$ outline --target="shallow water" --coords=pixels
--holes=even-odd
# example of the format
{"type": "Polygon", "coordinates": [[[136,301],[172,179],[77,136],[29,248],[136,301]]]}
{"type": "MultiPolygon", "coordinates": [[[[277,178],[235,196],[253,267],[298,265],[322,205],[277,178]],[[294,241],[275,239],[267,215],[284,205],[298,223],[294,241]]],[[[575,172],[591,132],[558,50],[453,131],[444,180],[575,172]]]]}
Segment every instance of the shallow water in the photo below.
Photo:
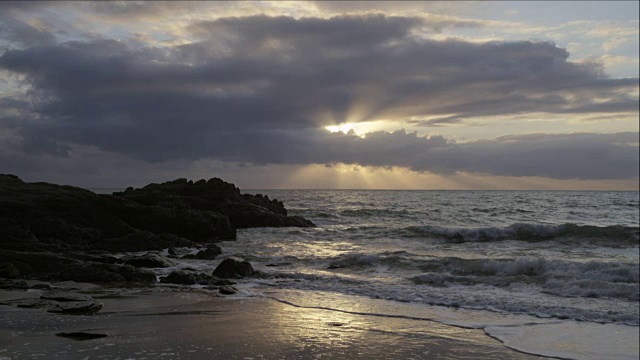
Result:
{"type": "MultiPolygon", "coordinates": [[[[627,341],[638,338],[639,302],[639,227],[640,205],[638,192],[450,191],[250,190],[246,193],[261,193],[283,201],[290,215],[301,215],[317,223],[319,228],[259,228],[239,230],[237,241],[221,243],[224,254],[245,257],[263,274],[262,278],[243,281],[239,285],[244,296],[267,297],[293,305],[318,307],[344,313],[365,313],[374,316],[396,315],[419,320],[427,319],[463,327],[483,329],[489,335],[520,351],[564,358],[638,358],[637,341],[627,341]],[[539,345],[550,339],[563,339],[544,349],[539,345]]],[[[209,272],[218,262],[190,260],[187,266],[209,272]]],[[[159,270],[159,275],[169,273],[170,269],[159,270]]]]}
{"type": "MultiPolygon", "coordinates": [[[[430,319],[460,326],[481,328],[520,350],[535,353],[541,351],[529,339],[534,332],[517,330],[511,326],[534,323],[541,320],[570,324],[581,322],[562,334],[563,338],[576,343],[575,350],[547,350],[547,354],[570,358],[601,358],[603,346],[591,350],[580,338],[592,338],[596,334],[611,346],[611,358],[624,358],[638,354],[637,347],[619,347],[615,339],[637,338],[639,313],[638,228],[640,203],[637,192],[458,191],[408,191],[288,190],[250,191],[282,200],[292,214],[305,216],[320,226],[315,229],[248,229],[239,231],[238,241],[222,243],[225,252],[246,257],[268,277],[246,286],[254,295],[264,294],[296,303],[311,298],[329,308],[344,310],[358,302],[354,300],[341,308],[333,297],[347,295],[387,301],[386,311],[392,308],[408,316],[427,312],[430,319]],[[618,331],[600,331],[601,323],[607,323],[618,331]],[[494,327],[506,321],[511,327],[494,327]],[[297,297],[285,292],[296,290],[297,297]],[[449,309],[457,310],[454,318],[449,309]]],[[[551,338],[558,335],[560,326],[548,326],[544,333],[551,338]]]]}

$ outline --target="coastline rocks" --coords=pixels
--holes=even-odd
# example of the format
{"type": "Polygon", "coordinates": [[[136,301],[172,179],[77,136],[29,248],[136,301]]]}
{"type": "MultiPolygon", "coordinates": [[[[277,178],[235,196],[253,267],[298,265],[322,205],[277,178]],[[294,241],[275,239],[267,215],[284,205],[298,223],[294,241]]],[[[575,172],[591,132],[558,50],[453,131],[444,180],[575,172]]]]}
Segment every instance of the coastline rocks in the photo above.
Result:
{"type": "Polygon", "coordinates": [[[301,216],[288,216],[285,220],[285,226],[292,227],[316,227],[316,226],[312,221],[308,220],[301,216]]]}
{"type": "Polygon", "coordinates": [[[10,263],[20,272],[20,276],[26,279],[32,279],[66,281],[113,283],[131,282],[147,284],[156,282],[155,275],[147,270],[137,269],[129,265],[103,263],[78,259],[73,258],[71,253],[66,256],[49,252],[24,252],[4,250],[0,250],[0,257],[10,263]]]}
{"type": "Polygon", "coordinates": [[[254,274],[254,270],[251,264],[247,261],[241,258],[235,257],[227,257],[219,264],[213,272],[212,275],[216,277],[223,278],[241,278],[250,276],[254,274]]]}
{"type": "Polygon", "coordinates": [[[215,245],[210,245],[207,249],[198,251],[196,254],[189,254],[182,257],[182,259],[193,259],[208,260],[212,260],[222,253],[222,252],[221,248],[215,245]]]}
{"type": "MultiPolygon", "coordinates": [[[[315,226],[312,222],[298,216],[288,216],[283,203],[263,195],[241,194],[238,188],[217,178],[194,182],[183,179],[157,184],[151,184],[139,189],[129,188],[125,191],[111,195],[97,194],[81,188],[45,183],[26,183],[16,176],[0,174],[0,277],[28,279],[118,283],[129,282],[148,284],[157,282],[154,274],[140,268],[170,266],[169,260],[161,258],[125,259],[125,264],[107,253],[162,250],[168,248],[190,248],[236,238],[236,229],[248,227],[315,226]]],[[[196,253],[194,259],[212,260],[220,254],[216,246],[196,253]]],[[[237,272],[219,270],[229,277],[243,277],[254,273],[249,263],[237,272]]]]}
{"type": "Polygon", "coordinates": [[[113,252],[131,252],[157,250],[161,250],[168,247],[192,247],[196,245],[194,242],[181,237],[169,234],[158,234],[147,231],[136,231],[117,238],[104,239],[101,243],[97,244],[95,248],[113,252]]]}
{"type": "Polygon", "coordinates": [[[147,254],[139,256],[128,256],[121,259],[123,263],[133,266],[137,268],[164,268],[169,267],[175,265],[175,263],[159,255],[155,254],[147,254]]]}
{"type": "Polygon", "coordinates": [[[183,271],[172,271],[168,276],[160,278],[161,283],[179,284],[186,285],[192,285],[196,284],[196,278],[194,274],[183,271]]]}
{"type": "Polygon", "coordinates": [[[316,227],[312,222],[300,217],[288,217],[286,208],[282,202],[262,195],[241,194],[239,189],[235,185],[225,182],[218,178],[212,178],[207,181],[201,180],[194,182],[184,179],[180,179],[160,184],[150,184],[142,188],[136,189],[130,188],[123,192],[114,193],[115,196],[132,201],[145,206],[162,206],[166,208],[196,210],[202,212],[211,212],[223,215],[233,229],[253,227],[281,227],[285,226],[308,227],[316,227]]]}
{"type": "Polygon", "coordinates": [[[184,285],[194,285],[196,284],[207,285],[210,278],[211,277],[207,275],[202,273],[193,273],[181,270],[171,272],[168,276],[160,278],[160,282],[163,283],[175,284],[184,285]]]}

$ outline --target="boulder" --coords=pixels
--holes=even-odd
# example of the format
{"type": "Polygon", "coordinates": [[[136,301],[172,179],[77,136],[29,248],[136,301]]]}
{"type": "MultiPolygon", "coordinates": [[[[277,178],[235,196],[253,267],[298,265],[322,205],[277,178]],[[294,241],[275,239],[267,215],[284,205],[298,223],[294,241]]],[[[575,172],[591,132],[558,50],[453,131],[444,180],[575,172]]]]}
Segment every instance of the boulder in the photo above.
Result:
{"type": "Polygon", "coordinates": [[[207,280],[208,276],[204,274],[198,274],[185,271],[173,271],[167,276],[160,279],[160,283],[166,283],[186,285],[193,285],[203,280],[207,280]]]}
{"type": "Polygon", "coordinates": [[[220,247],[214,245],[210,245],[207,249],[198,251],[196,254],[189,254],[182,257],[184,259],[193,259],[208,260],[212,260],[222,253],[222,251],[220,247]]]}
{"type": "Polygon", "coordinates": [[[121,259],[123,263],[139,268],[164,268],[169,267],[175,265],[175,263],[159,255],[155,254],[146,254],[139,256],[128,256],[121,259]]]}
{"type": "Polygon", "coordinates": [[[219,264],[213,272],[212,275],[216,277],[223,278],[242,278],[247,277],[253,275],[254,270],[251,264],[247,261],[241,258],[235,257],[227,257],[219,264]]]}

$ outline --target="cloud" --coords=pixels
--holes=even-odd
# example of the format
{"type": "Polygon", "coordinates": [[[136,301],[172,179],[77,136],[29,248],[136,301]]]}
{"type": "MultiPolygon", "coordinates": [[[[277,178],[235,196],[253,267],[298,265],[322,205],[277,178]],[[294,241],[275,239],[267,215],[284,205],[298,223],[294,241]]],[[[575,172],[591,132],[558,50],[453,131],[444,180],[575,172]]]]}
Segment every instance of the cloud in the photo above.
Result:
{"type": "Polygon", "coordinates": [[[638,111],[637,95],[629,95],[638,85],[638,79],[610,79],[597,64],[569,62],[569,52],[550,43],[525,41],[472,43],[456,40],[435,41],[425,36],[425,31],[437,31],[442,22],[431,23],[429,18],[367,14],[314,18],[253,16],[224,18],[191,24],[186,30],[200,40],[184,45],[157,47],[109,39],[55,43],[44,42],[22,49],[10,49],[0,55],[0,69],[21,75],[31,88],[26,96],[4,98],[18,109],[10,115],[0,115],[0,126],[14,130],[22,143],[14,151],[68,158],[76,149],[89,147],[152,163],[209,159],[260,164],[306,164],[341,163],[375,166],[399,166],[414,170],[447,173],[466,171],[502,175],[592,179],[637,177],[637,145],[620,145],[617,139],[628,135],[586,135],[526,137],[457,144],[439,136],[423,137],[402,131],[369,133],[364,139],[353,134],[329,133],[322,126],[345,122],[429,118],[430,124],[463,122],[476,117],[518,114],[530,112],[553,114],[580,113],[626,113],[638,111]]]}

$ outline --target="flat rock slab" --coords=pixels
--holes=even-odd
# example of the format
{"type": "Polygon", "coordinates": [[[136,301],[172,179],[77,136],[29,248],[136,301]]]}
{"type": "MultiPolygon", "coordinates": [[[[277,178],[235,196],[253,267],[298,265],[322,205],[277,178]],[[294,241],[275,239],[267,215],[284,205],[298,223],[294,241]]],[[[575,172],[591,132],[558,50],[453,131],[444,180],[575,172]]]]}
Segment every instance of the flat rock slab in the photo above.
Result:
{"type": "Polygon", "coordinates": [[[108,334],[94,333],[79,331],[81,332],[66,332],[56,333],[56,337],[57,336],[73,339],[79,341],[83,341],[101,338],[108,337],[108,334]]]}
{"type": "Polygon", "coordinates": [[[239,290],[234,287],[229,285],[224,285],[219,287],[219,292],[224,295],[232,295],[237,293],[238,291],[239,290]]]}
{"type": "Polygon", "coordinates": [[[92,297],[88,295],[76,293],[68,292],[57,292],[59,293],[54,293],[41,295],[41,299],[47,300],[51,300],[61,302],[74,302],[91,301],[92,297]]]}
{"type": "Polygon", "coordinates": [[[66,302],[54,305],[47,310],[48,312],[55,313],[75,315],[90,315],[94,314],[102,309],[103,305],[104,304],[92,301],[82,301],[80,302],[66,302]]]}

